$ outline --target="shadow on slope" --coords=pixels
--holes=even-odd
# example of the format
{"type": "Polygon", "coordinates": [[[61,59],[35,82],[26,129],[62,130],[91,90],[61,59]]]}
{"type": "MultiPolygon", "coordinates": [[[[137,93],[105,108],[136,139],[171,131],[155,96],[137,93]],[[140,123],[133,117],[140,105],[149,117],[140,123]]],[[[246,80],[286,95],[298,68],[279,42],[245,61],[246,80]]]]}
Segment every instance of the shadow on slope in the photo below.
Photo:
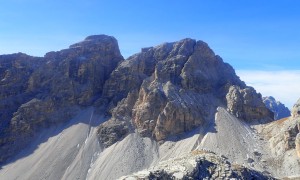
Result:
{"type": "Polygon", "coordinates": [[[90,107],[79,111],[73,118],[66,122],[56,124],[51,126],[52,127],[40,129],[38,133],[34,135],[32,142],[23,149],[19,151],[16,155],[9,159],[1,165],[0,169],[1,169],[7,165],[8,165],[28,156],[32,154],[38,149],[40,145],[46,142],[52,137],[54,137],[63,133],[67,129],[73,126],[81,123],[87,125],[88,127],[86,130],[86,136],[88,137],[90,133],[91,128],[99,126],[101,123],[107,120],[107,118],[105,118],[96,113],[94,113],[95,111],[93,107],[90,107]]]}

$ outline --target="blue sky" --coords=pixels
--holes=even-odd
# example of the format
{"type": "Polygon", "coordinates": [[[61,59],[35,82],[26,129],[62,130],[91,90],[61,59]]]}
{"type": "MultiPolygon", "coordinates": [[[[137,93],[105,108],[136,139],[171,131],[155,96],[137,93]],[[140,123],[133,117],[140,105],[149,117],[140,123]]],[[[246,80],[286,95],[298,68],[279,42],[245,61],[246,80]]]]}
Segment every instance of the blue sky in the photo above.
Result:
{"type": "Polygon", "coordinates": [[[236,69],[248,71],[255,70],[270,71],[283,71],[300,70],[300,1],[292,0],[271,1],[251,0],[216,0],[212,1],[194,0],[186,1],[180,0],[176,1],[172,0],[146,0],[142,1],[134,0],[121,1],[111,0],[38,0],[0,0],[0,54],[7,54],[17,52],[23,52],[30,55],[43,56],[46,52],[66,48],[71,44],[80,41],[90,34],[105,34],[115,36],[118,40],[122,54],[126,57],[140,51],[141,47],[153,46],[165,42],[176,41],[188,37],[207,42],[213,50],[236,69]]]}

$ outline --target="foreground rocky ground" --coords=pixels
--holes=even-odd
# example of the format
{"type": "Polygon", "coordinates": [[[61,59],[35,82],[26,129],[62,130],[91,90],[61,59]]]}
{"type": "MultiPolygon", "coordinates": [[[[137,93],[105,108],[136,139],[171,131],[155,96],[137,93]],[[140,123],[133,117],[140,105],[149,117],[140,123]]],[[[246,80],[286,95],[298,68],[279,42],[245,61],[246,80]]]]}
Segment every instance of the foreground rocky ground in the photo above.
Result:
{"type": "Polygon", "coordinates": [[[224,155],[221,157],[212,152],[207,152],[204,150],[195,150],[190,153],[182,156],[179,158],[173,158],[166,161],[161,162],[156,166],[144,171],[137,172],[130,176],[126,176],[119,178],[123,180],[154,179],[246,179],[274,179],[269,174],[255,171],[255,170],[247,168],[238,164],[231,164],[224,155]]]}

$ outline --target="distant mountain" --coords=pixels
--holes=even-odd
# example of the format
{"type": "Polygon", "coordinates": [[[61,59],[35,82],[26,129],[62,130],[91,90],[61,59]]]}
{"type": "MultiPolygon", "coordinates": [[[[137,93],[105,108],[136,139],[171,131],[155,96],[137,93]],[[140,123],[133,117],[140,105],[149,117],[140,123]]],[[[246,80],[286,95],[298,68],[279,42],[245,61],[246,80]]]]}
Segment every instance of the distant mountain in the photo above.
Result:
{"type": "Polygon", "coordinates": [[[120,53],[117,41],[114,37],[103,35],[94,35],[59,52],[49,52],[43,57],[32,57],[24,54],[0,55],[0,115],[1,119],[0,146],[0,161],[3,165],[0,171],[0,179],[89,179],[176,178],[199,178],[218,179],[227,178],[250,179],[272,179],[272,176],[283,178],[289,175],[299,175],[300,169],[294,164],[297,160],[297,135],[299,131],[294,125],[297,121],[289,120],[284,132],[279,131],[278,121],[273,122],[274,115],[265,105],[260,94],[240,80],[233,68],[212,51],[205,42],[187,38],[176,42],[166,43],[153,47],[144,48],[138,53],[125,60],[120,53]],[[286,132],[290,132],[290,136],[286,136],[286,132]],[[286,159],[285,155],[294,159],[286,159]],[[286,167],[294,166],[290,170],[286,167]]]}
{"type": "Polygon", "coordinates": [[[274,114],[274,119],[276,120],[281,119],[287,117],[289,117],[291,114],[290,110],[283,104],[279,101],[276,101],[274,97],[270,96],[266,96],[268,97],[263,97],[263,101],[268,109],[270,109],[274,114]]]}

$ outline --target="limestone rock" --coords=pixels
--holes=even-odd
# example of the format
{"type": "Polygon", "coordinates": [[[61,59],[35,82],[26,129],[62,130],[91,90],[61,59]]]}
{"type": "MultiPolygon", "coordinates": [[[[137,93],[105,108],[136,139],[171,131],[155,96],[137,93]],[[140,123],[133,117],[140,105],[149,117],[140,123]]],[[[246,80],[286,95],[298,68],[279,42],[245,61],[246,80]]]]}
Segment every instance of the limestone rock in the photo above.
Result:
{"type": "MultiPolygon", "coordinates": [[[[166,43],[155,47],[145,48],[139,53],[130,57],[119,65],[106,82],[104,86],[102,101],[110,104],[109,107],[112,117],[107,126],[111,126],[114,122],[118,125],[121,121],[135,129],[143,136],[148,136],[160,141],[174,135],[180,134],[191,130],[197,127],[209,124],[213,116],[217,106],[227,105],[232,113],[251,122],[254,119],[267,119],[273,116],[263,103],[260,95],[256,93],[254,89],[246,86],[235,73],[233,68],[229,65],[223,62],[223,60],[212,51],[206,43],[189,39],[184,39],[180,41],[172,43],[166,43]],[[131,102],[126,111],[118,111],[118,106],[124,107],[124,103],[121,99],[127,98],[128,94],[134,92],[138,92],[138,95],[132,98],[131,102]],[[227,95],[231,93],[230,87],[234,87],[240,91],[242,100],[239,102],[232,100],[233,96],[227,95]],[[242,106],[242,110],[234,110],[234,107],[242,106]]],[[[106,139],[107,135],[102,135],[99,130],[99,139],[106,139]]],[[[106,124],[102,124],[99,129],[105,129],[106,124]]]]}
{"type": "Polygon", "coordinates": [[[300,117],[300,99],[298,99],[298,100],[294,106],[293,107],[292,112],[292,116],[295,118],[300,117]]]}
{"type": "Polygon", "coordinates": [[[103,147],[107,147],[113,144],[118,141],[125,136],[129,132],[129,128],[124,121],[110,120],[110,121],[105,122],[100,126],[98,130],[98,134],[101,138],[100,137],[100,142],[105,146],[103,147]]]}
{"type": "Polygon", "coordinates": [[[294,150],[297,146],[297,135],[299,134],[300,130],[300,118],[296,116],[296,117],[291,116],[291,117],[280,119],[282,120],[275,121],[264,126],[265,125],[259,125],[263,127],[262,130],[263,133],[269,140],[272,153],[276,156],[284,156],[284,154],[290,150],[294,150]]]}
{"type": "MultiPolygon", "coordinates": [[[[110,36],[101,35],[87,37],[84,41],[72,45],[67,49],[56,52],[49,52],[42,58],[34,58],[22,54],[0,57],[1,92],[0,111],[9,114],[0,116],[5,119],[2,127],[3,133],[0,137],[0,154],[7,154],[8,150],[12,153],[26,145],[26,141],[21,145],[12,145],[23,137],[29,140],[38,130],[38,126],[43,127],[64,121],[73,115],[68,113],[81,107],[96,106],[100,112],[106,112],[110,119],[99,126],[98,133],[100,142],[105,146],[109,146],[133,131],[137,131],[143,136],[148,136],[160,141],[172,136],[187,132],[201,126],[206,126],[211,123],[217,106],[227,106],[231,113],[250,122],[254,119],[264,119],[272,116],[262,103],[260,95],[256,93],[254,89],[246,86],[235,73],[233,68],[213,52],[205,42],[188,39],[184,39],[178,42],[166,43],[155,47],[143,48],[141,52],[130,57],[125,61],[121,55],[116,39],[110,36]],[[14,59],[10,65],[4,65],[11,61],[6,58],[14,59]],[[61,115],[61,111],[66,111],[66,115],[61,115]],[[16,137],[13,132],[21,132],[16,137]],[[71,110],[63,109],[69,106],[71,110]]],[[[6,158],[2,157],[0,163],[6,158]]]]}
{"type": "Polygon", "coordinates": [[[35,58],[20,53],[11,55],[0,56],[0,76],[1,80],[0,97],[0,112],[1,123],[0,128],[2,133],[0,135],[0,163],[1,163],[27,145],[40,129],[68,120],[76,111],[80,107],[91,106],[101,97],[105,81],[108,79],[111,73],[123,59],[120,53],[117,40],[111,36],[101,35],[87,37],[83,42],[71,45],[69,49],[65,49],[57,52],[49,52],[42,58],[35,58]]]}
{"type": "Polygon", "coordinates": [[[262,101],[262,99],[261,94],[256,93],[256,91],[251,87],[247,87],[244,89],[239,88],[241,87],[235,86],[231,86],[229,89],[227,96],[226,94],[227,106],[227,110],[233,114],[237,117],[245,120],[249,122],[250,121],[256,119],[260,119],[267,118],[267,122],[269,119],[273,119],[273,113],[268,109],[266,107],[262,101]]]}
{"type": "Polygon", "coordinates": [[[161,162],[156,166],[147,169],[130,175],[119,178],[120,180],[139,179],[144,179],[148,180],[153,179],[209,179],[270,179],[275,179],[267,174],[247,168],[241,165],[236,164],[232,164],[224,159],[212,153],[203,152],[195,149],[192,153],[176,158],[161,162]]]}
{"type": "Polygon", "coordinates": [[[297,154],[300,159],[300,133],[298,133],[295,140],[297,154]]]}
{"type": "Polygon", "coordinates": [[[86,38],[83,42],[72,45],[69,49],[62,50],[57,52],[51,52],[46,54],[44,58],[47,62],[46,65],[34,72],[29,81],[29,90],[35,92],[41,92],[45,94],[45,92],[56,96],[56,98],[61,99],[82,105],[91,105],[95,100],[101,96],[105,81],[109,78],[110,74],[123,59],[120,53],[116,39],[112,37],[103,35],[91,36],[86,38]]]}
{"type": "Polygon", "coordinates": [[[26,91],[27,87],[27,82],[30,76],[37,67],[43,63],[41,58],[32,57],[21,53],[6,55],[0,55],[0,116],[1,121],[0,126],[0,132],[8,125],[9,121],[12,117],[12,113],[16,111],[20,105],[28,101],[32,98],[32,94],[26,91]]]}
{"type": "Polygon", "coordinates": [[[291,115],[290,110],[283,104],[279,101],[276,101],[274,97],[270,96],[266,96],[268,97],[263,97],[263,101],[267,108],[273,112],[274,114],[274,120],[278,120],[283,118],[288,117],[291,115]]]}
{"type": "Polygon", "coordinates": [[[133,107],[137,97],[137,92],[130,92],[127,97],[121,100],[116,107],[112,109],[112,115],[111,119],[107,121],[100,125],[97,132],[99,137],[100,142],[106,147],[110,146],[124,137],[130,132],[132,132],[131,115],[131,111],[133,107]]]}
{"type": "Polygon", "coordinates": [[[286,130],[284,135],[285,147],[286,150],[293,149],[296,147],[295,141],[296,139],[296,137],[299,132],[298,126],[297,124],[293,124],[295,125],[291,126],[286,130]]]}

